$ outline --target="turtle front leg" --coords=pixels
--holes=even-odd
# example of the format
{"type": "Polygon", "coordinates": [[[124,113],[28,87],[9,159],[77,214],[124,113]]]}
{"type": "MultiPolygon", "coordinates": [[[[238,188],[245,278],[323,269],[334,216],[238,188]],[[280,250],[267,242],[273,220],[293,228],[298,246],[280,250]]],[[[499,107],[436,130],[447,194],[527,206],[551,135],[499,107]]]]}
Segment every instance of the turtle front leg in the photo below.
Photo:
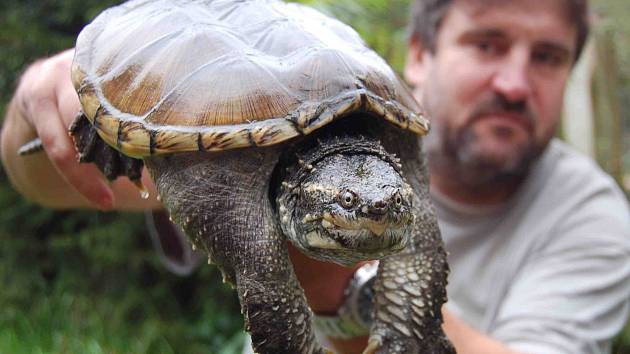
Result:
{"type": "Polygon", "coordinates": [[[312,322],[312,313],[305,300],[304,293],[297,280],[288,257],[284,236],[280,237],[279,233],[274,233],[270,238],[254,242],[238,250],[240,261],[234,269],[237,290],[245,321],[246,330],[251,333],[253,349],[257,353],[285,353],[289,354],[298,353],[329,353],[317,343],[311,326],[312,322]]]}
{"type": "Polygon", "coordinates": [[[281,234],[276,216],[269,199],[269,180],[279,154],[272,149],[230,151],[219,153],[193,153],[151,157],[146,161],[162,200],[176,223],[181,226],[197,249],[205,251],[212,262],[220,268],[226,281],[236,287],[245,321],[245,328],[251,334],[254,351],[262,354],[318,354],[327,352],[316,342],[312,326],[312,315],[303,291],[298,282],[289,259],[285,237],[281,234]]]}

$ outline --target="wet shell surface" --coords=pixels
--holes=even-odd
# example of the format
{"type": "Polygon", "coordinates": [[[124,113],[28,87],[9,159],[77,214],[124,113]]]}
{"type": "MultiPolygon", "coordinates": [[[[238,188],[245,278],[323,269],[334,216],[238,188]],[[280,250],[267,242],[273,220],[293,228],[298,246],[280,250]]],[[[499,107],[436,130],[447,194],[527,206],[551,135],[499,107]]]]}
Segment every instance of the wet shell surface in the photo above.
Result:
{"type": "Polygon", "coordinates": [[[77,41],[71,76],[86,116],[106,142],[126,155],[139,158],[150,155],[189,151],[216,151],[244,147],[274,145],[301,135],[306,135],[335,120],[356,112],[366,112],[418,134],[427,133],[428,123],[407,88],[385,62],[364,44],[356,32],[349,27],[308,7],[271,0],[173,0],[159,1],[136,0],[105,11],[82,31],[77,41]]]}

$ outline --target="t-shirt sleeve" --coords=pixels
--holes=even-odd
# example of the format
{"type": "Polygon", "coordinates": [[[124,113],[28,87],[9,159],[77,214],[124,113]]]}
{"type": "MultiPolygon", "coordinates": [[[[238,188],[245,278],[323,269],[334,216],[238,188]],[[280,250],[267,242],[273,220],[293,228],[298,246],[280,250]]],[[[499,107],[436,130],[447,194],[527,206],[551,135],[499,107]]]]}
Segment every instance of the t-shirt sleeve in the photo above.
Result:
{"type": "Polygon", "coordinates": [[[538,245],[535,251],[519,271],[500,308],[490,335],[514,349],[524,353],[537,354],[575,354],[610,353],[610,339],[620,331],[628,317],[630,289],[630,215],[624,200],[597,197],[596,201],[583,204],[571,211],[563,221],[551,230],[555,236],[544,245],[538,245]]]}

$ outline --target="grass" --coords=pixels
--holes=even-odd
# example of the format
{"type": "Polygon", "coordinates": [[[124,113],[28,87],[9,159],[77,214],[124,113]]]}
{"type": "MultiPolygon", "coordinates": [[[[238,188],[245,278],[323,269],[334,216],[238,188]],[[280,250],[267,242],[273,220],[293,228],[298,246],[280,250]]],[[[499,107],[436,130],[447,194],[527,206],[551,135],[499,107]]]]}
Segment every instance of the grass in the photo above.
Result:
{"type": "Polygon", "coordinates": [[[167,273],[157,261],[145,232],[143,215],[90,212],[56,212],[43,209],[17,199],[5,187],[0,190],[0,205],[4,204],[0,218],[0,283],[0,353],[135,353],[209,353],[225,354],[240,353],[243,338],[242,321],[236,296],[233,290],[222,284],[219,273],[214,266],[205,266],[189,277],[183,278],[167,273]]]}

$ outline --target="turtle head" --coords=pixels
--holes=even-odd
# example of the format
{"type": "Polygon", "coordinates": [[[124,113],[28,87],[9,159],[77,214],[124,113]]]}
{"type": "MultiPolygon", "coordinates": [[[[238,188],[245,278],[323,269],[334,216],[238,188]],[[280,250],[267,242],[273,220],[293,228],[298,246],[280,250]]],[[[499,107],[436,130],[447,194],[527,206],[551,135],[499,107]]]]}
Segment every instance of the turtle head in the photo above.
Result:
{"type": "Polygon", "coordinates": [[[363,260],[378,259],[399,251],[405,247],[410,237],[414,217],[412,211],[412,190],[401,175],[395,159],[381,148],[373,150],[335,152],[310,161],[300,161],[297,173],[287,176],[282,185],[277,204],[280,221],[283,231],[296,247],[308,256],[321,260],[331,261],[344,265],[350,265],[363,260]]]}

